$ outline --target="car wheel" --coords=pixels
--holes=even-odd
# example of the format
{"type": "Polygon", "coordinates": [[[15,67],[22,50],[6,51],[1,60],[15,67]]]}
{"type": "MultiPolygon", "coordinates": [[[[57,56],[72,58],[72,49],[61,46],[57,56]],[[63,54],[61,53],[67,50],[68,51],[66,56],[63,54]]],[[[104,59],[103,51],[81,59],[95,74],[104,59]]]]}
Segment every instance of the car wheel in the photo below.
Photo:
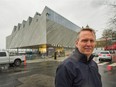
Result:
{"type": "Polygon", "coordinates": [[[112,63],[112,59],[108,61],[110,62],[111,63],[112,63]]]}
{"type": "Polygon", "coordinates": [[[21,64],[21,60],[17,59],[14,61],[14,65],[16,66],[20,66],[21,64]]]}
{"type": "Polygon", "coordinates": [[[101,63],[101,59],[99,59],[100,64],[101,63]]]}

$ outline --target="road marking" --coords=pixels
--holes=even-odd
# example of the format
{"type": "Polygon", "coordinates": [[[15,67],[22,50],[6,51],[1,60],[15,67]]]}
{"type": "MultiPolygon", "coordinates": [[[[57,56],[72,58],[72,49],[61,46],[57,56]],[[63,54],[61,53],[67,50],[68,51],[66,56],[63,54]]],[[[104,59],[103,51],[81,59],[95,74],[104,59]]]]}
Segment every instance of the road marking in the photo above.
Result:
{"type": "Polygon", "coordinates": [[[98,65],[104,65],[109,64],[107,65],[110,66],[114,66],[112,67],[116,66],[116,63],[108,64],[108,63],[110,62],[105,62],[101,63],[98,63],[98,65]]]}
{"type": "Polygon", "coordinates": [[[108,62],[104,62],[102,63],[98,63],[98,65],[104,65],[110,63],[108,62]]]}
{"type": "Polygon", "coordinates": [[[113,63],[108,66],[116,66],[116,63],[113,63]]]}
{"type": "Polygon", "coordinates": [[[15,72],[8,75],[10,76],[20,74],[24,74],[30,71],[21,71],[19,72],[15,72]]]}

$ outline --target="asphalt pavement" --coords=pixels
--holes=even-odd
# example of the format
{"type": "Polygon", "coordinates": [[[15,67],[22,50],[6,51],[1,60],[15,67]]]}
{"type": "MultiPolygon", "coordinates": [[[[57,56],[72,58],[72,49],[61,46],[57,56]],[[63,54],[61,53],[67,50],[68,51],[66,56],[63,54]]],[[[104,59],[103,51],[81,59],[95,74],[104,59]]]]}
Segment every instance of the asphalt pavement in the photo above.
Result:
{"type": "MultiPolygon", "coordinates": [[[[60,62],[67,58],[67,56],[65,57],[57,57],[56,61],[53,57],[51,58],[46,58],[48,57],[44,58],[38,58],[30,60],[26,60],[26,64],[29,68],[31,66],[28,66],[35,63],[39,63],[40,64],[38,67],[39,68],[40,66],[44,69],[40,69],[38,70],[43,70],[41,71],[35,71],[40,73],[37,73],[27,76],[22,77],[17,80],[20,81],[22,84],[16,87],[54,87],[54,80],[55,72],[57,67],[60,62]],[[48,67],[52,67],[52,70],[51,68],[48,67]],[[45,64],[48,63],[48,65],[45,64]],[[51,71],[48,70],[50,69],[51,71]]],[[[24,74],[28,73],[29,72],[24,72],[24,74]]],[[[32,66],[36,68],[37,66],[32,66]]],[[[29,70],[31,70],[30,68],[29,70]]],[[[26,71],[28,71],[27,69],[26,71]]]]}
{"type": "MultiPolygon", "coordinates": [[[[63,61],[63,60],[67,58],[67,56],[65,57],[57,57],[56,61],[53,57],[51,58],[45,57],[47,58],[36,58],[31,60],[27,60],[26,63],[28,67],[27,68],[29,67],[30,68],[25,71],[26,72],[21,72],[26,75],[20,78],[18,78],[18,82],[19,80],[22,84],[15,87],[55,87],[54,84],[54,78],[56,69],[59,63],[63,61]],[[32,72],[30,73],[34,72],[33,74],[26,76],[28,72],[32,72]],[[34,65],[35,64],[40,64],[38,65],[34,65]],[[35,68],[35,72],[34,70],[35,68]],[[33,64],[33,67],[32,65],[33,64]]],[[[108,79],[109,77],[107,78],[107,76],[105,76],[106,74],[106,68],[103,68],[106,66],[102,67],[101,66],[103,65],[100,65],[105,63],[100,63],[102,64],[99,64],[101,70],[99,70],[103,72],[104,73],[101,73],[103,77],[103,79],[105,78],[108,79]],[[105,70],[105,71],[102,70],[105,69],[105,70]]],[[[108,86],[110,83],[108,83],[107,86],[104,86],[105,87],[113,87],[113,85],[108,86]]],[[[94,58],[94,59],[98,64],[98,58],[94,58]]],[[[105,80],[103,84],[106,84],[107,80],[106,82],[105,80]]],[[[111,83],[114,82],[114,80],[111,80],[111,83]]],[[[113,71],[110,71],[110,75],[111,73],[113,71]]],[[[116,74],[112,75],[114,77],[115,75],[116,74]]],[[[110,79],[114,79],[116,78],[112,78],[110,79]]]]}

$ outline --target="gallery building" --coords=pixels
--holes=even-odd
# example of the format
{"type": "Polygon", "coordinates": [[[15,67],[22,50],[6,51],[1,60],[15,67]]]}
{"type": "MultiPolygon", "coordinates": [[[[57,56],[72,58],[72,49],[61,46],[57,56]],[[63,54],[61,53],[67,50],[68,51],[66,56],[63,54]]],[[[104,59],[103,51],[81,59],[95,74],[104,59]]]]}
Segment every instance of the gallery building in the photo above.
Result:
{"type": "Polygon", "coordinates": [[[37,50],[41,53],[46,53],[47,55],[51,55],[52,53],[56,51],[59,52],[63,52],[68,50],[71,49],[75,48],[75,42],[77,35],[77,33],[80,29],[80,27],[76,25],[62,16],[55,12],[49,8],[47,7],[46,6],[41,14],[37,12],[36,13],[34,16],[35,17],[28,17],[28,19],[27,20],[23,20],[22,23],[18,23],[18,25],[13,28],[11,35],[7,36],[6,39],[6,49],[39,49],[37,50]]]}

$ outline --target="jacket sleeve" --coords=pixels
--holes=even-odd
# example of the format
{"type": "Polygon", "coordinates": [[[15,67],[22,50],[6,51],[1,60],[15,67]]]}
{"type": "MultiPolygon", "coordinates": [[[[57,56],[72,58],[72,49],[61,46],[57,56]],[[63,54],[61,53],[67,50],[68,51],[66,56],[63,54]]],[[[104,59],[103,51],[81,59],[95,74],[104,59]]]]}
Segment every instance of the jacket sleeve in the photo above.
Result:
{"type": "Polygon", "coordinates": [[[55,83],[55,87],[72,87],[73,79],[74,78],[73,73],[72,73],[70,68],[62,64],[62,65],[59,66],[56,71],[55,83]]]}

